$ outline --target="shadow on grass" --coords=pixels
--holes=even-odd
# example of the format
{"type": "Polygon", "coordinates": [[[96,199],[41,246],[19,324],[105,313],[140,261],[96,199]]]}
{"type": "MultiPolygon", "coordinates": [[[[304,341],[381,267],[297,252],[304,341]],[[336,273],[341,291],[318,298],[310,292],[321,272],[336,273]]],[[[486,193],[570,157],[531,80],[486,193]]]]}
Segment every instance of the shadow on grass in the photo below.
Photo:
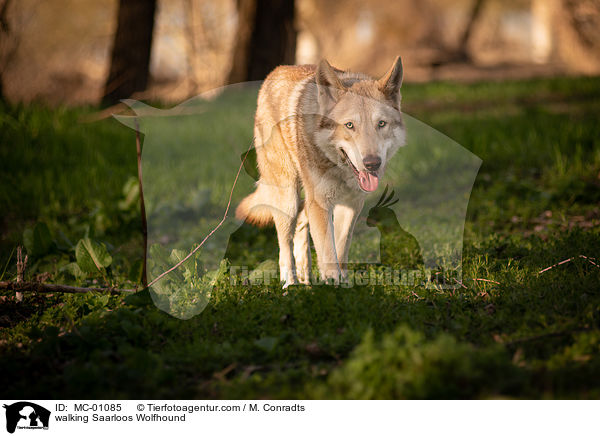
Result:
{"type": "MultiPolygon", "coordinates": [[[[90,310],[65,333],[51,325],[41,331],[35,323],[22,325],[23,347],[10,343],[0,365],[6,396],[45,398],[325,398],[419,398],[558,397],[595,398],[600,392],[600,354],[598,268],[575,264],[537,276],[529,273],[570,244],[573,250],[592,249],[600,240],[599,235],[572,233],[556,239],[556,243],[530,242],[518,267],[502,270],[503,258],[489,263],[487,272],[501,284],[474,283],[465,288],[443,291],[375,286],[346,289],[323,286],[290,288],[285,295],[278,286],[235,287],[225,280],[203,313],[188,321],[177,320],[155,308],[145,292],[115,302],[114,310],[90,310]]],[[[471,264],[465,269],[481,274],[471,264]]]]}

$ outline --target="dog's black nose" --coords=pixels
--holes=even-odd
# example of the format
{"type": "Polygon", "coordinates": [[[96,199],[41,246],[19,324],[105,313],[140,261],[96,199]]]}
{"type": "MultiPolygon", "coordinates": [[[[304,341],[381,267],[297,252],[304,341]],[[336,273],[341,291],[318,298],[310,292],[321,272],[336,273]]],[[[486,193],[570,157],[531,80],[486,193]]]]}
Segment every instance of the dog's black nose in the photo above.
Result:
{"type": "Polygon", "coordinates": [[[381,165],[381,158],[377,156],[372,155],[368,155],[363,159],[363,163],[366,169],[370,171],[377,171],[381,165]]]}

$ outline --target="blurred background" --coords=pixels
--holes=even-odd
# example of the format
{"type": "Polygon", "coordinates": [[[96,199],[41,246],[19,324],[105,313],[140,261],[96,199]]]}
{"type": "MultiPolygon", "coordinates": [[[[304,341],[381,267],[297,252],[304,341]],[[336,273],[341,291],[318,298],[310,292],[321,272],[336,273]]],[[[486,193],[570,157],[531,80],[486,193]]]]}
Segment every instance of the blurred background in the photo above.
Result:
{"type": "Polygon", "coordinates": [[[49,104],[111,104],[128,97],[176,102],[229,83],[263,79],[277,64],[314,63],[323,57],[339,68],[361,71],[374,75],[382,74],[397,53],[403,56],[406,81],[455,80],[469,81],[561,75],[600,74],[600,0],[398,0],[394,1],[314,0],[0,0],[0,92],[2,99],[14,102],[42,101],[49,104]]]}

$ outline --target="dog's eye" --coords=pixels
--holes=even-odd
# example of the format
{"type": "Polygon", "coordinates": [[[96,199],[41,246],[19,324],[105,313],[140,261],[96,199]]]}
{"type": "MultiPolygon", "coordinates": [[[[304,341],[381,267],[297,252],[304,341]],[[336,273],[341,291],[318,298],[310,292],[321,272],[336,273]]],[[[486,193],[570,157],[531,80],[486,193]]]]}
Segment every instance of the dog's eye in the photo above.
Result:
{"type": "Polygon", "coordinates": [[[347,128],[351,130],[354,129],[354,125],[353,122],[349,122],[345,123],[345,125],[347,128]]]}
{"type": "Polygon", "coordinates": [[[382,128],[382,127],[386,126],[387,122],[386,124],[386,121],[380,120],[378,123],[378,127],[382,128]]]}

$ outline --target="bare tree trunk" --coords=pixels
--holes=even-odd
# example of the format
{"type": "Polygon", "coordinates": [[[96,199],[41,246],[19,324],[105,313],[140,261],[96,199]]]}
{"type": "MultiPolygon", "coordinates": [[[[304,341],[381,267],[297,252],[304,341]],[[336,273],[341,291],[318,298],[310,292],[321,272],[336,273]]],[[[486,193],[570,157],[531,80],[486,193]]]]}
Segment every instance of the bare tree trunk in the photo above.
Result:
{"type": "Polygon", "coordinates": [[[106,105],[116,104],[120,99],[129,97],[136,92],[145,90],[147,86],[149,77],[149,68],[156,4],[156,0],[120,0],[119,5],[117,28],[115,35],[109,74],[105,86],[102,103],[106,105]]]}
{"type": "Polygon", "coordinates": [[[457,55],[462,60],[468,61],[471,59],[468,48],[468,44],[470,40],[473,30],[481,15],[481,14],[485,0],[475,0],[466,26],[462,36],[459,43],[457,55]]]}
{"type": "Polygon", "coordinates": [[[595,75],[600,73],[600,0],[556,0],[550,4],[556,7],[552,30],[555,43],[553,56],[571,71],[575,72],[595,75]]]}
{"type": "Polygon", "coordinates": [[[232,65],[229,74],[228,83],[236,83],[246,81],[250,42],[251,42],[254,25],[256,9],[256,0],[238,0],[238,17],[237,34],[233,54],[232,65]]]}
{"type": "Polygon", "coordinates": [[[597,51],[600,47],[600,0],[564,0],[563,2],[568,15],[568,21],[578,35],[582,43],[587,47],[597,51]]]}
{"type": "Polygon", "coordinates": [[[532,60],[537,63],[543,64],[548,62],[552,53],[553,47],[553,35],[554,31],[553,26],[553,21],[557,0],[532,0],[531,5],[532,27],[531,25],[532,47],[532,60]]]}
{"type": "Polygon", "coordinates": [[[284,64],[293,64],[295,60],[296,41],[297,33],[294,25],[295,5],[294,0],[238,0],[238,33],[233,55],[233,60],[228,80],[231,83],[264,79],[269,72],[279,65],[284,64]]]}
{"type": "Polygon", "coordinates": [[[186,40],[186,48],[187,78],[189,86],[189,96],[195,96],[198,89],[198,83],[196,79],[197,63],[197,56],[196,37],[194,17],[194,0],[185,0],[185,8],[186,22],[185,26],[186,40]]]}
{"type": "Polygon", "coordinates": [[[435,68],[454,63],[472,62],[472,58],[469,52],[469,43],[471,39],[473,31],[480,18],[481,18],[483,7],[487,0],[474,0],[467,21],[466,25],[456,47],[457,48],[448,48],[440,58],[434,60],[431,65],[435,68]]]}
{"type": "Polygon", "coordinates": [[[9,61],[13,56],[16,49],[14,46],[12,51],[10,46],[8,46],[11,33],[10,25],[8,19],[8,11],[11,1],[12,0],[4,0],[0,6],[0,41],[4,41],[0,46],[2,53],[0,53],[4,59],[2,59],[2,65],[0,67],[0,102],[5,101],[4,88],[4,72],[9,61]]]}

